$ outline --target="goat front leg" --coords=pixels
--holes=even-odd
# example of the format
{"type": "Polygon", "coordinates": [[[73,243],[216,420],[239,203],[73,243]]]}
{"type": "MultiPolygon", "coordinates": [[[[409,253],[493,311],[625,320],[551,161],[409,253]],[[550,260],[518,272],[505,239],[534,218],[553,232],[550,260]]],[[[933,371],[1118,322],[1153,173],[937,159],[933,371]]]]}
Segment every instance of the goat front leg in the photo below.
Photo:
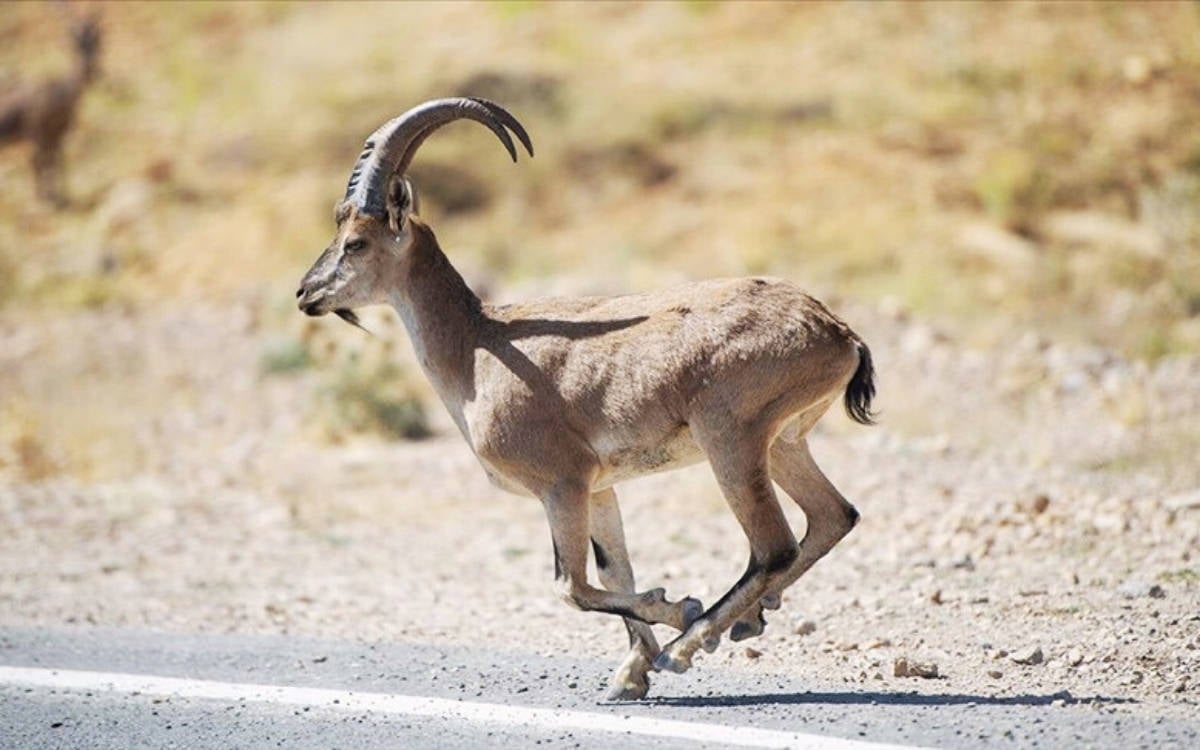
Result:
{"type": "Polygon", "coordinates": [[[772,479],[800,506],[806,517],[807,529],[795,560],[766,596],[741,616],[730,631],[730,639],[736,641],[759,635],[763,632],[765,621],[762,610],[773,601],[777,607],[782,592],[804,574],[852,530],[858,521],[859,513],[838,491],[815,463],[805,439],[789,441],[780,436],[773,444],[770,453],[770,468],[772,479]]]}
{"type": "Polygon", "coordinates": [[[32,156],[32,162],[36,194],[39,199],[58,207],[65,206],[66,202],[61,189],[62,177],[62,160],[60,143],[52,141],[37,141],[32,156]]]}
{"type": "Polygon", "coordinates": [[[708,456],[718,482],[750,545],[750,561],[744,574],[714,606],[707,611],[682,634],[664,647],[654,663],[655,669],[683,672],[690,668],[693,656],[700,647],[711,653],[719,644],[721,634],[731,626],[738,617],[772,591],[777,581],[797,557],[797,543],[777,500],[768,474],[765,438],[727,430],[695,431],[696,438],[708,456]]]}
{"type": "MultiPolygon", "coordinates": [[[[615,492],[610,488],[591,495],[591,541],[600,582],[606,589],[631,594],[635,592],[635,580],[626,545],[621,516],[615,492]]],[[[649,689],[649,674],[654,658],[661,652],[656,638],[649,624],[625,616],[624,623],[629,635],[630,652],[611,679],[607,700],[635,700],[644,697],[649,689]]]]}
{"type": "Polygon", "coordinates": [[[555,557],[555,582],[558,595],[569,605],[584,611],[601,611],[649,624],[662,623],[684,632],[702,612],[703,608],[699,600],[688,598],[673,603],[666,600],[664,589],[660,588],[640,593],[607,591],[588,585],[586,572],[590,522],[589,515],[590,492],[584,483],[561,483],[543,495],[542,501],[550,525],[555,557]]]}

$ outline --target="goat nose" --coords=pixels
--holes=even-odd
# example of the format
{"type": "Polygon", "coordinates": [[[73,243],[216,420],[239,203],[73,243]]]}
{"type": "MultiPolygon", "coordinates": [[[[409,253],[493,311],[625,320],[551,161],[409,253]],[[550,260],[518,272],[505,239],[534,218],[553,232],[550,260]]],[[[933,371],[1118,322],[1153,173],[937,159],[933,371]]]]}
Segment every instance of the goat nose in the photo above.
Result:
{"type": "Polygon", "coordinates": [[[305,290],[304,287],[300,287],[297,291],[295,295],[297,299],[301,298],[305,294],[305,290]]]}

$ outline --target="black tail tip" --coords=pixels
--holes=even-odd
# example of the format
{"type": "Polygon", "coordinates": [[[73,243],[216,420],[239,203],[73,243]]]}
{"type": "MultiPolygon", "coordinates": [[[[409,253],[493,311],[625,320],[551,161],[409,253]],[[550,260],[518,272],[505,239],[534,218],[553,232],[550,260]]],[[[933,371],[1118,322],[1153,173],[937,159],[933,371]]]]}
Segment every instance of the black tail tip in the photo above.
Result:
{"type": "Polygon", "coordinates": [[[869,348],[863,343],[859,342],[857,346],[859,355],[859,363],[847,386],[844,397],[845,410],[851,419],[863,425],[871,425],[875,423],[875,414],[871,409],[871,402],[875,394],[874,369],[869,348]]]}

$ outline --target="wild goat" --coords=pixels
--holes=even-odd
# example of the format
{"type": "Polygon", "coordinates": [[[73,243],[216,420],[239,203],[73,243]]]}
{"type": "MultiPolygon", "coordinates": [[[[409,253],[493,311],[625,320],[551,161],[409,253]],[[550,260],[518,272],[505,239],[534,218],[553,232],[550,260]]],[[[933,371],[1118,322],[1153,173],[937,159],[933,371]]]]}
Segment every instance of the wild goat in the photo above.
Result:
{"type": "Polygon", "coordinates": [[[36,193],[42,200],[60,205],[65,202],[62,186],[62,145],[64,137],[73,124],[76,108],[83,92],[96,76],[101,30],[93,17],[76,22],[71,28],[76,56],[75,69],[69,74],[18,90],[0,100],[0,145],[27,140],[32,143],[32,163],[36,193]]]}
{"type": "Polygon", "coordinates": [[[511,131],[532,157],[533,145],[521,124],[499,105],[480,99],[456,98],[429,101],[384,124],[368,138],[335,214],[336,236],[304,277],[297,295],[301,311],[314,316],[332,312],[355,324],[354,307],[389,302],[403,319],[423,369],[491,480],[501,488],[541,499],[552,534],[557,592],[571,606],[623,616],[633,648],[614,676],[609,699],[638,699],[648,693],[650,669],[684,672],[699,648],[712,652],[727,629],[735,641],[763,632],[763,608],[778,608],[781,593],[851,530],[859,516],[820,471],[809,452],[805,435],[840,394],[852,419],[872,422],[873,370],[868,346],[822,304],[785,281],[754,278],[692,283],[663,291],[607,298],[549,299],[503,306],[485,305],[468,287],[416,213],[417,196],[405,173],[422,142],[441,126],[464,117],[489,127],[516,161],[511,131]],[[613,484],[629,478],[695,463],[707,458],[732,511],[749,539],[750,559],[744,575],[707,612],[694,597],[670,603],[662,588],[636,593],[613,484]],[[773,479],[807,514],[807,534],[798,544],[775,496],[773,479]],[[662,623],[683,632],[661,650],[650,625],[662,623]],[[589,540],[604,591],[586,581],[589,540]]]}

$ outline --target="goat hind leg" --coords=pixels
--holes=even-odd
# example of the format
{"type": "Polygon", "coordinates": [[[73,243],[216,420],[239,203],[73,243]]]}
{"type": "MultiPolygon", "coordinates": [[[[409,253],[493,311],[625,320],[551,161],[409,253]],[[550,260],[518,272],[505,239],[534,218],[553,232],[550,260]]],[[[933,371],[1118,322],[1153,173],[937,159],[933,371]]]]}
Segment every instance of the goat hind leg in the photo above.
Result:
{"type": "Polygon", "coordinates": [[[655,668],[684,673],[690,667],[692,657],[699,647],[711,652],[717,647],[721,633],[730,627],[740,615],[774,589],[775,580],[790,566],[797,553],[796,540],[779,505],[768,475],[765,439],[756,440],[754,435],[736,434],[715,430],[711,432],[696,430],[696,437],[708,456],[715,475],[730,506],[749,541],[751,554],[745,573],[714,606],[707,611],[682,634],[666,646],[655,661],[655,668]]]}
{"type": "MultiPolygon", "coordinates": [[[[591,495],[591,540],[600,582],[606,589],[631,594],[635,592],[635,580],[626,545],[621,516],[615,492],[611,488],[591,495]]],[[[607,700],[635,700],[644,697],[649,689],[649,673],[653,660],[660,651],[656,637],[648,624],[626,616],[624,622],[630,641],[630,651],[625,660],[613,675],[607,700]]]]}
{"type": "Polygon", "coordinates": [[[801,508],[807,518],[807,529],[795,560],[759,603],[752,605],[739,619],[730,632],[730,639],[736,641],[762,634],[765,624],[762,610],[771,595],[777,601],[784,590],[799,578],[853,529],[859,518],[858,512],[838,491],[815,463],[805,439],[801,438],[791,441],[781,437],[774,441],[770,453],[771,476],[801,508]]]}

